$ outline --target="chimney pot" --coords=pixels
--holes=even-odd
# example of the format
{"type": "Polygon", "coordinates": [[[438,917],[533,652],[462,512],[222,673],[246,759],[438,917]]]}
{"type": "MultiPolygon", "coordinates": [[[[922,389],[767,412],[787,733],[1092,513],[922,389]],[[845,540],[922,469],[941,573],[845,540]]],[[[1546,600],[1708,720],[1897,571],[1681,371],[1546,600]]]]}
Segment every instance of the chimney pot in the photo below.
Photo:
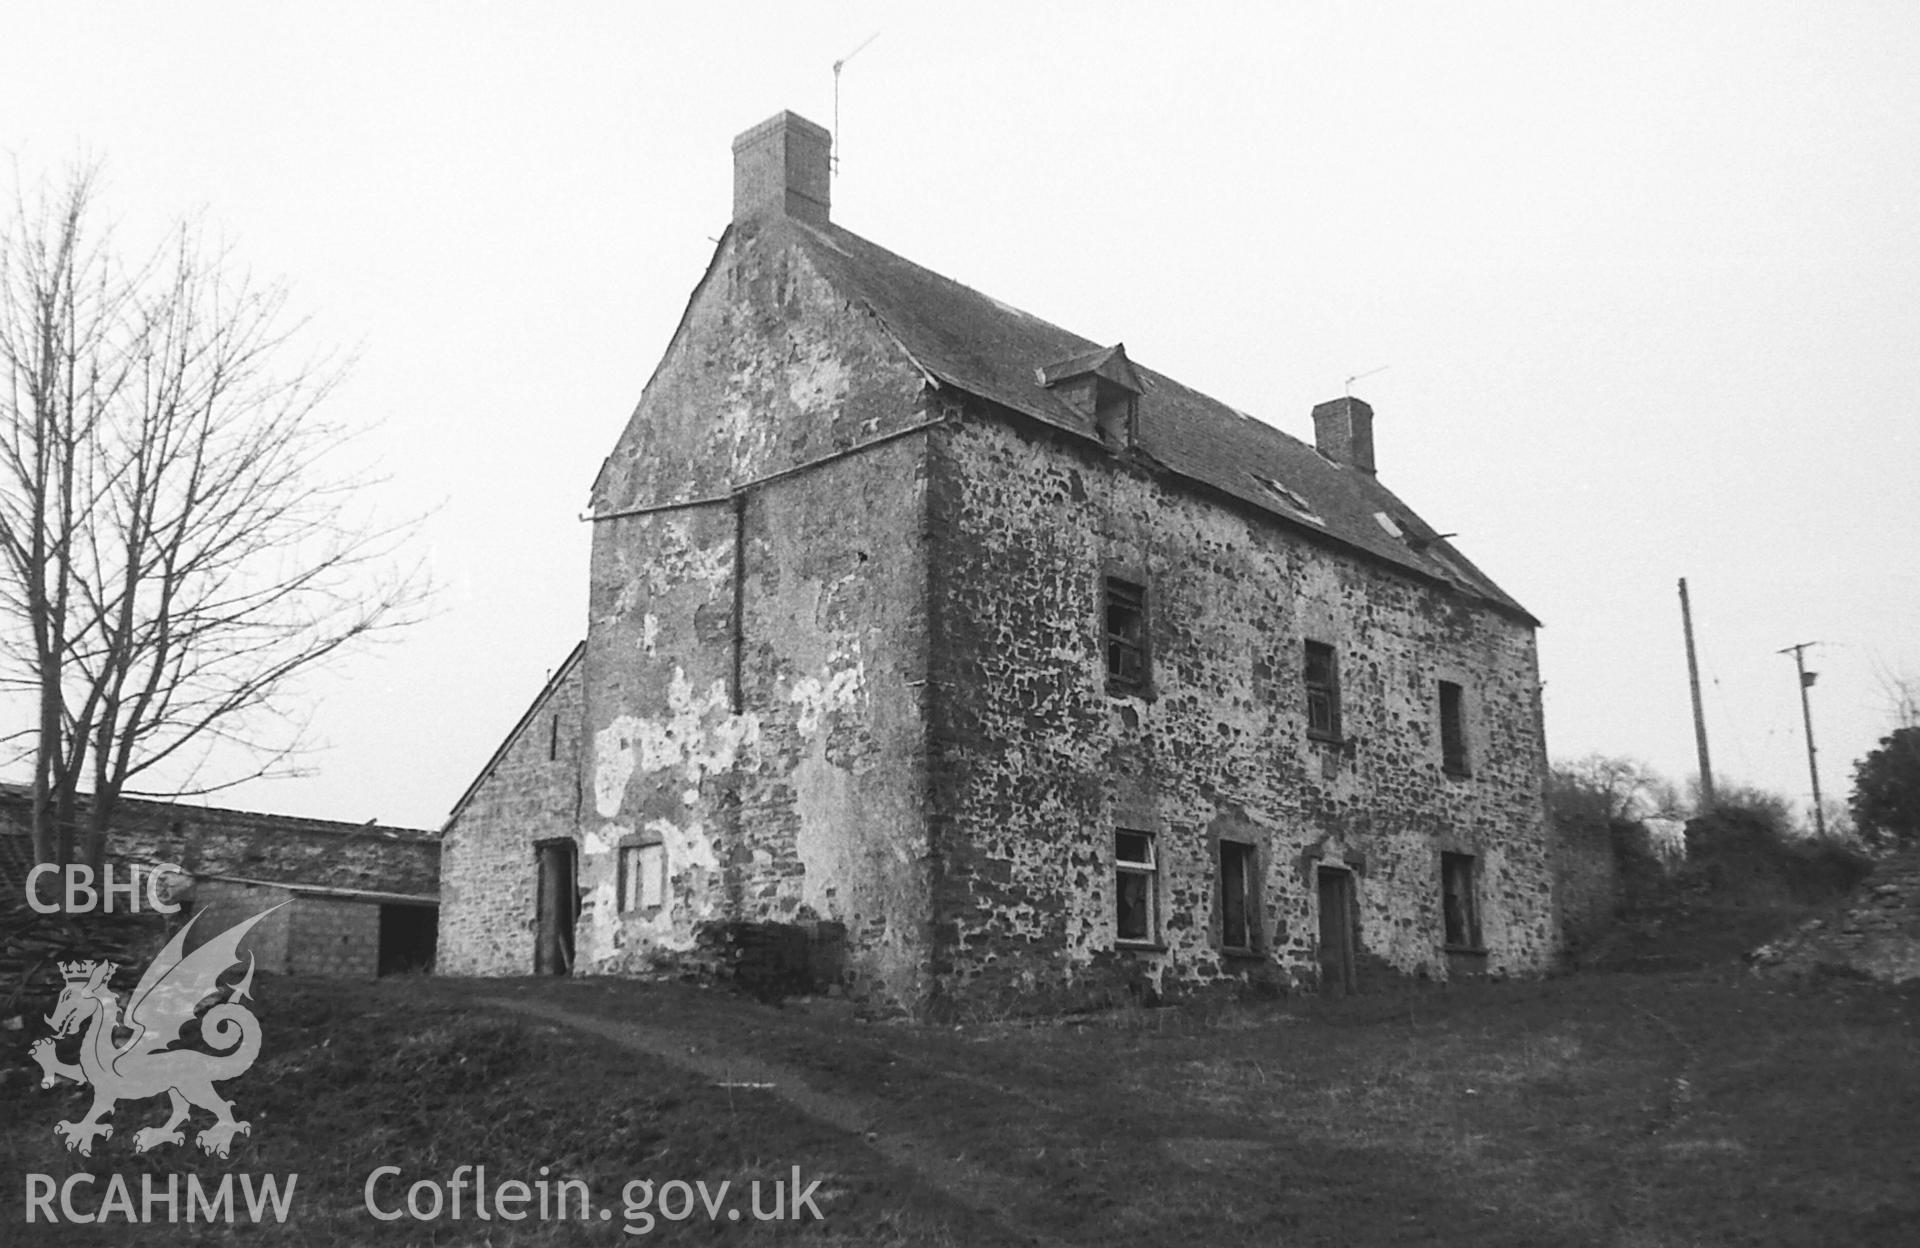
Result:
{"type": "Polygon", "coordinates": [[[734,158],[734,223],[772,214],[790,216],[819,226],[829,223],[831,135],[825,128],[785,110],[735,137],[732,146],[734,158]]]}
{"type": "Polygon", "coordinates": [[[1374,410],[1362,400],[1348,396],[1319,404],[1312,411],[1317,449],[1330,459],[1371,474],[1376,472],[1373,432],[1374,410]]]}

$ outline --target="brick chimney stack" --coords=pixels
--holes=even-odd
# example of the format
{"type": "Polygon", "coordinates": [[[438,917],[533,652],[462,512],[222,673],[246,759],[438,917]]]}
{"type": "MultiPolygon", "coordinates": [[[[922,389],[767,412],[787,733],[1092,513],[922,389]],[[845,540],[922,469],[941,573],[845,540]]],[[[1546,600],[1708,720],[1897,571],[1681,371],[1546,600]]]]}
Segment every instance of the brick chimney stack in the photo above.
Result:
{"type": "Polygon", "coordinates": [[[785,110],[737,136],[733,141],[734,167],[734,223],[773,214],[793,217],[819,226],[829,223],[831,136],[825,128],[785,110]]]}
{"type": "Polygon", "coordinates": [[[1376,472],[1373,431],[1374,410],[1362,400],[1348,396],[1319,404],[1312,411],[1317,449],[1330,459],[1371,474],[1376,472]]]}

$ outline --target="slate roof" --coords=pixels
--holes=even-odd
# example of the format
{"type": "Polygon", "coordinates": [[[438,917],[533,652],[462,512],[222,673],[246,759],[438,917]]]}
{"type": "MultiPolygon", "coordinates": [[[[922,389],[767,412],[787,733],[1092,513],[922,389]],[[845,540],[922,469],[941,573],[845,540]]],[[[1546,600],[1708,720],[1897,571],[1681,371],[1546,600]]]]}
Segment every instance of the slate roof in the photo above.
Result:
{"type": "MultiPolygon", "coordinates": [[[[1133,369],[1146,388],[1138,401],[1138,449],[1167,470],[1232,496],[1294,527],[1454,588],[1537,626],[1537,621],[1368,472],[1331,461],[1312,446],[1136,362],[1133,369]],[[1377,518],[1382,512],[1394,522],[1391,529],[1377,518]]],[[[937,381],[1082,437],[1098,438],[1090,422],[1042,384],[1069,360],[1102,358],[1109,349],[919,266],[835,225],[819,226],[788,219],[809,256],[837,287],[872,311],[919,366],[937,381]]]]}

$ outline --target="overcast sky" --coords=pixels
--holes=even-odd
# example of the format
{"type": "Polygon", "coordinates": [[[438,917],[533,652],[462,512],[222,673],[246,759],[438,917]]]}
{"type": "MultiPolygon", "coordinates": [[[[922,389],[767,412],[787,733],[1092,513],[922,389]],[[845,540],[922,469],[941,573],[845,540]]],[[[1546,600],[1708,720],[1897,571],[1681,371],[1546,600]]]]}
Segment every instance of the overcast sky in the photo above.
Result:
{"type": "Polygon", "coordinates": [[[320,751],[311,778],[240,787],[222,804],[434,828],[586,627],[587,489],[640,394],[730,214],[730,138],[782,108],[833,123],[833,64],[876,32],[842,73],[835,221],[902,255],[1098,341],[1306,439],[1313,403],[1340,395],[1346,377],[1375,408],[1381,478],[1546,623],[1540,636],[1549,752],[1634,754],[1679,777],[1695,767],[1675,579],[1692,585],[1716,771],[1803,798],[1809,787],[1790,644],[1807,640],[1824,789],[1844,797],[1854,762],[1891,724],[1883,675],[1920,675],[1920,5],[1822,4],[671,5],[604,4],[0,5],[0,143],[29,175],[89,154],[106,160],[108,204],[131,231],[201,208],[257,272],[285,277],[321,334],[360,353],[335,414],[370,425],[388,512],[434,508],[417,546],[446,588],[434,620],[306,682],[320,751]]]}

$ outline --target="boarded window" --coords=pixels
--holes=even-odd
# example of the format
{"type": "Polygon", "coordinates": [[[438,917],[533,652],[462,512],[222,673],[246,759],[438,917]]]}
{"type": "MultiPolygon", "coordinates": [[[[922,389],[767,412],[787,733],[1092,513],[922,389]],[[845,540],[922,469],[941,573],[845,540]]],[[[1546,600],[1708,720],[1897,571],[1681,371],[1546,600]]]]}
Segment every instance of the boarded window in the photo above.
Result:
{"type": "Polygon", "coordinates": [[[1468,773],[1467,746],[1464,721],[1463,688],[1453,682],[1439,681],[1439,710],[1443,768],[1448,774],[1464,776],[1468,773]]]}
{"type": "Polygon", "coordinates": [[[1153,834],[1144,832],[1122,830],[1115,833],[1116,936],[1119,940],[1150,943],[1158,939],[1157,910],[1157,867],[1153,834]]]}
{"type": "Polygon", "coordinates": [[[1308,640],[1304,646],[1304,676],[1308,731],[1310,736],[1337,741],[1342,736],[1337,657],[1332,645],[1308,640]]]}
{"type": "Polygon", "coordinates": [[[1109,576],[1105,581],[1107,671],[1109,688],[1137,689],[1146,685],[1149,673],[1146,590],[1144,586],[1109,576]]]}
{"type": "Polygon", "coordinates": [[[664,904],[666,892],[666,862],[663,844],[653,843],[621,847],[620,853],[621,910],[635,910],[656,908],[664,904]]]}
{"type": "Polygon", "coordinates": [[[1252,950],[1257,945],[1257,919],[1258,911],[1254,846],[1247,844],[1222,840],[1219,845],[1220,867],[1219,875],[1220,889],[1221,943],[1224,948],[1252,950]]]}
{"type": "Polygon", "coordinates": [[[1454,947],[1478,949],[1481,941],[1476,902],[1476,859],[1470,854],[1442,853],[1441,860],[1443,915],[1445,944],[1454,947]]]}

